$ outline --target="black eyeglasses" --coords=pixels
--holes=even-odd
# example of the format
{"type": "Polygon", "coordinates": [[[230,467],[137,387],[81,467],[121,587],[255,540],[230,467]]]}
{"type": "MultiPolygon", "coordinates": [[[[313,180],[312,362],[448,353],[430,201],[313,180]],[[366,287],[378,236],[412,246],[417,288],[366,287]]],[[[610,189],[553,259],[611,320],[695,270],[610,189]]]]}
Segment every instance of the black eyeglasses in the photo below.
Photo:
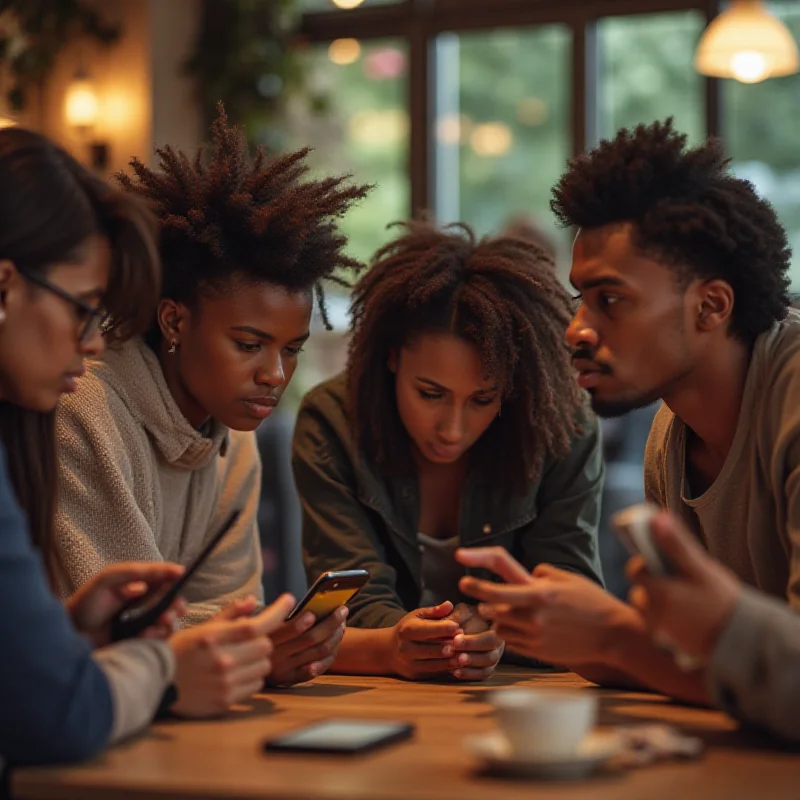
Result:
{"type": "Polygon", "coordinates": [[[105,331],[108,325],[109,317],[105,309],[101,306],[96,307],[73,295],[51,282],[39,273],[32,271],[22,273],[25,278],[55,294],[76,307],[80,326],[78,337],[80,342],[84,343],[93,337],[98,330],[105,331]]]}

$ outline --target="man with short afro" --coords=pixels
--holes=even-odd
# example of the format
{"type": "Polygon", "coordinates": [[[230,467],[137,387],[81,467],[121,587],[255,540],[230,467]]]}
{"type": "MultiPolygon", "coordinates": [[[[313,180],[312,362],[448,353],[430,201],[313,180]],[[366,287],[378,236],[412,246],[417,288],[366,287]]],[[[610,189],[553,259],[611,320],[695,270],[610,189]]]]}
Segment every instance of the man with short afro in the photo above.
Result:
{"type": "MultiPolygon", "coordinates": [[[[570,666],[593,680],[642,684],[692,702],[735,703],[725,686],[745,686],[759,674],[769,681],[789,667],[741,637],[757,637],[767,611],[761,592],[800,608],[800,315],[789,308],[790,247],[773,207],[748,182],[733,175],[721,143],[713,139],[692,148],[669,120],[625,131],[572,161],[554,190],[553,210],[563,225],[577,228],[570,279],[581,301],[567,333],[580,386],[589,393],[595,411],[610,417],[661,400],[646,449],[645,482],[647,500],[672,512],[717,559],[749,586],[738,602],[700,608],[691,624],[705,623],[726,642],[702,668],[683,672],[665,651],[654,645],[638,610],[605,594],[588,581],[545,566],[536,571],[537,580],[514,598],[513,621],[498,617],[498,630],[510,647],[527,641],[526,654],[570,666]]],[[[507,603],[506,588],[475,582],[471,592],[489,603],[507,603]]]]}

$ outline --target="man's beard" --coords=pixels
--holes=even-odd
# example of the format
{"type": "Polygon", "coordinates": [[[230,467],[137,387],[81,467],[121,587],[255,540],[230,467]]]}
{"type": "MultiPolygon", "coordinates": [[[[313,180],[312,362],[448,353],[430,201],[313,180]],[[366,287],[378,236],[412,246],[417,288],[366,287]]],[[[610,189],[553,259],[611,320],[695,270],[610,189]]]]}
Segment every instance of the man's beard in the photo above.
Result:
{"type": "Polygon", "coordinates": [[[635,397],[604,400],[595,397],[594,390],[589,389],[588,392],[590,396],[592,409],[599,416],[605,418],[613,418],[622,416],[628,413],[650,405],[657,402],[661,399],[661,390],[635,397]]]}

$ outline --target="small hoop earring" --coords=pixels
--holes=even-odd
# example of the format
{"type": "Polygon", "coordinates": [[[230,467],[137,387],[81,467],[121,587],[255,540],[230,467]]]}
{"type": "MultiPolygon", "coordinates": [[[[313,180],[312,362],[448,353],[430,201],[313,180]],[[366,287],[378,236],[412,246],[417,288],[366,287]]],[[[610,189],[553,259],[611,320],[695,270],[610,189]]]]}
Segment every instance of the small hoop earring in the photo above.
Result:
{"type": "Polygon", "coordinates": [[[174,340],[172,340],[170,346],[168,350],[169,355],[173,355],[176,353],[177,347],[177,342],[174,340]]]}

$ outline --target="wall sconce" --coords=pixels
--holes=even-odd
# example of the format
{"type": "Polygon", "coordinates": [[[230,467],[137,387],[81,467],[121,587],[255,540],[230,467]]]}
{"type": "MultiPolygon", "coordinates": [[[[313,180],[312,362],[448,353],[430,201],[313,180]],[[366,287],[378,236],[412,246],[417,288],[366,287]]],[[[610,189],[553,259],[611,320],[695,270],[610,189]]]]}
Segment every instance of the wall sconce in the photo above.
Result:
{"type": "Polygon", "coordinates": [[[762,0],[732,0],[731,5],[711,22],[701,37],[695,56],[695,69],[702,74],[720,78],[733,78],[744,83],[756,83],[769,78],[794,74],[800,70],[797,45],[788,29],[782,21],[769,13],[762,0]]]}
{"type": "MultiPolygon", "coordinates": [[[[66,93],[64,110],[67,123],[78,131],[79,135],[85,138],[89,136],[96,125],[100,115],[100,103],[93,85],[85,71],[80,69],[76,74],[66,93]]],[[[106,170],[108,165],[108,147],[105,142],[93,141],[89,143],[90,161],[92,167],[101,172],[106,170]]]]}

